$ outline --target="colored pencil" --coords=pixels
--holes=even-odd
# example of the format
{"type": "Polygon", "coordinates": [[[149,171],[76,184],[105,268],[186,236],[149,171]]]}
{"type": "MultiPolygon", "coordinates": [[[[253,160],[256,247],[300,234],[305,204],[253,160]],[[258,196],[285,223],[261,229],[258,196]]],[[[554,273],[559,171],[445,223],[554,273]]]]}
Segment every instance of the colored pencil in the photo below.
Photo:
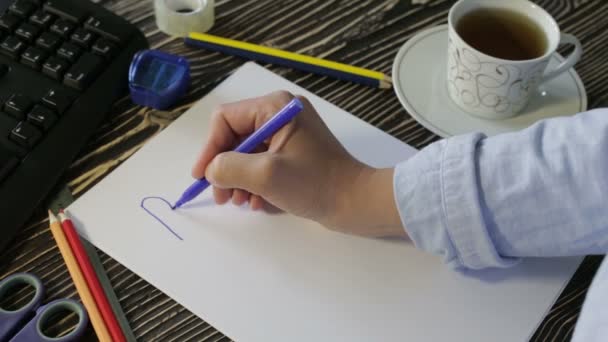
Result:
{"type": "Polygon", "coordinates": [[[369,86],[383,88],[390,88],[392,85],[392,79],[388,76],[380,72],[323,59],[273,48],[216,36],[208,34],[192,32],[185,38],[184,42],[188,45],[262,62],[290,67],[304,71],[319,74],[369,86]]]}
{"type": "Polygon", "coordinates": [[[65,235],[83,274],[86,282],[98,307],[102,317],[114,342],[126,342],[125,338],[108,300],[85,250],[78,234],[75,229],[72,221],[65,214],[62,209],[59,214],[59,218],[65,235]]]}
{"type": "Polygon", "coordinates": [[[53,213],[49,209],[49,214],[50,230],[55,240],[74,283],[77,291],[86,309],[93,327],[97,335],[98,339],[102,342],[111,342],[112,340],[96,304],[80,269],[59,222],[53,213]]]}
{"type": "Polygon", "coordinates": [[[127,342],[137,342],[136,338],[122,308],[111,283],[96,250],[94,246],[85,239],[82,239],[81,241],[97,275],[100,283],[103,288],[107,298],[118,321],[127,342]]]}

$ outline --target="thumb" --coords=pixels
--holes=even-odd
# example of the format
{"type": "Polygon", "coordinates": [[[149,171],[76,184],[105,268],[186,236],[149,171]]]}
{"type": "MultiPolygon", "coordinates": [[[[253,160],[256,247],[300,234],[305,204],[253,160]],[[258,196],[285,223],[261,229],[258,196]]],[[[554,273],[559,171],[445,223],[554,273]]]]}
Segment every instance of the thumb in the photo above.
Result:
{"type": "Polygon", "coordinates": [[[226,152],[217,155],[207,167],[205,177],[211,184],[219,188],[230,189],[234,188],[244,190],[262,196],[270,190],[269,187],[272,183],[273,172],[275,173],[277,163],[276,158],[268,152],[251,154],[247,154],[235,152],[226,152]]]}

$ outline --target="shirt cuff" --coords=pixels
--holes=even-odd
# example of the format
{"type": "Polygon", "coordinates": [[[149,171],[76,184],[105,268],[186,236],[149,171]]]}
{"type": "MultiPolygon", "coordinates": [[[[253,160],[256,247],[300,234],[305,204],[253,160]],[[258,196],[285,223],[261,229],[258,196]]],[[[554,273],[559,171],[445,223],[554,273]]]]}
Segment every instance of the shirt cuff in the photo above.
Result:
{"type": "Polygon", "coordinates": [[[476,147],[478,142],[485,137],[481,134],[468,134],[440,141],[430,145],[408,160],[397,165],[394,175],[394,193],[402,223],[416,247],[431,253],[442,255],[445,263],[454,268],[480,269],[490,267],[508,267],[517,263],[518,259],[501,257],[497,252],[484,221],[484,211],[482,197],[476,164],[476,147]]]}

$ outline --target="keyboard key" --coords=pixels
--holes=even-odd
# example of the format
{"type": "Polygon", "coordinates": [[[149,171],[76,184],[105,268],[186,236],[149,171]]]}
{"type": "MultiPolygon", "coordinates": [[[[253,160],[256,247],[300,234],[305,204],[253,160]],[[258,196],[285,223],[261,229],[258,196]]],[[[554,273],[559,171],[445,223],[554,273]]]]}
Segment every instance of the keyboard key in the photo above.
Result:
{"type": "Polygon", "coordinates": [[[11,58],[16,59],[21,55],[21,52],[26,48],[26,44],[18,38],[14,36],[8,36],[0,45],[0,52],[11,58]]]}
{"type": "Polygon", "coordinates": [[[71,37],[72,41],[78,45],[84,48],[89,48],[96,37],[96,35],[91,32],[80,28],[75,30],[71,37]]]}
{"type": "Polygon", "coordinates": [[[33,42],[35,38],[40,34],[41,28],[30,23],[23,23],[16,29],[15,34],[15,35],[28,42],[33,42]]]}
{"type": "Polygon", "coordinates": [[[57,49],[57,47],[61,44],[62,40],[58,35],[48,32],[43,32],[40,36],[36,41],[36,45],[48,51],[57,49]]]}
{"type": "Polygon", "coordinates": [[[58,19],[51,25],[50,30],[55,33],[56,33],[65,38],[69,37],[70,34],[73,30],[75,26],[74,24],[68,21],[62,19],[58,19]]]}
{"type": "Polygon", "coordinates": [[[0,29],[7,32],[7,33],[11,33],[13,31],[18,27],[21,20],[17,17],[9,13],[4,13],[4,14],[0,16],[0,29]]]}
{"type": "Polygon", "coordinates": [[[32,101],[23,94],[12,94],[9,98],[4,105],[4,111],[16,118],[21,120],[25,118],[25,115],[32,105],[32,101]]]}
{"type": "Polygon", "coordinates": [[[84,90],[97,76],[103,66],[104,60],[100,57],[90,53],[84,53],[76,63],[69,70],[66,74],[64,80],[64,84],[71,87],[81,90],[84,90]]]}
{"type": "Polygon", "coordinates": [[[22,55],[21,60],[22,63],[37,70],[40,69],[42,62],[46,58],[47,54],[44,50],[36,47],[28,47],[22,55]]]}
{"type": "Polygon", "coordinates": [[[25,18],[29,16],[36,8],[35,4],[27,0],[16,0],[16,1],[12,3],[9,7],[9,11],[14,14],[20,17],[25,18]]]}
{"type": "Polygon", "coordinates": [[[54,110],[58,114],[63,114],[67,108],[71,105],[72,99],[60,89],[51,89],[42,99],[42,103],[47,107],[54,110]]]}
{"type": "Polygon", "coordinates": [[[31,22],[45,29],[48,28],[55,19],[55,16],[47,12],[44,12],[40,10],[34,13],[30,18],[30,22],[31,22]]]}
{"type": "Polygon", "coordinates": [[[9,66],[5,64],[0,64],[0,78],[4,76],[9,70],[9,66]]]}
{"type": "Polygon", "coordinates": [[[57,55],[71,62],[75,62],[82,52],[81,49],[73,44],[69,43],[65,42],[67,43],[63,43],[57,51],[57,55]]]}
{"type": "Polygon", "coordinates": [[[111,58],[116,52],[117,48],[115,44],[108,40],[104,38],[99,38],[92,47],[92,52],[107,59],[111,58]]]}
{"type": "Polygon", "coordinates": [[[0,114],[0,148],[9,151],[13,155],[19,157],[17,158],[22,158],[26,156],[28,152],[26,149],[12,141],[10,137],[11,130],[17,125],[18,121],[8,115],[4,114],[0,114]]]}
{"type": "Polygon", "coordinates": [[[35,127],[29,123],[23,121],[18,123],[16,127],[11,131],[10,139],[19,145],[27,148],[31,148],[39,141],[42,136],[41,132],[35,127]]]}
{"type": "Polygon", "coordinates": [[[79,6],[72,0],[48,0],[44,5],[44,10],[51,13],[55,14],[65,19],[78,23],[85,19],[88,13],[83,7],[79,6]]]}
{"type": "Polygon", "coordinates": [[[27,121],[31,123],[44,131],[46,131],[53,125],[57,118],[53,111],[43,106],[39,105],[35,105],[32,110],[28,113],[27,117],[27,121]]]}
{"type": "Polygon", "coordinates": [[[56,80],[62,81],[63,77],[69,66],[69,63],[63,59],[55,56],[50,56],[44,63],[42,67],[42,72],[46,75],[56,80]]]}
{"type": "Polygon", "coordinates": [[[102,19],[97,18],[93,17],[89,17],[84,24],[84,28],[93,32],[101,36],[109,39],[119,43],[127,40],[128,36],[126,35],[129,33],[121,29],[119,26],[113,25],[109,22],[102,19]]]}
{"type": "Polygon", "coordinates": [[[15,168],[19,164],[19,160],[11,153],[7,150],[0,148],[0,182],[4,180],[15,168]]]}

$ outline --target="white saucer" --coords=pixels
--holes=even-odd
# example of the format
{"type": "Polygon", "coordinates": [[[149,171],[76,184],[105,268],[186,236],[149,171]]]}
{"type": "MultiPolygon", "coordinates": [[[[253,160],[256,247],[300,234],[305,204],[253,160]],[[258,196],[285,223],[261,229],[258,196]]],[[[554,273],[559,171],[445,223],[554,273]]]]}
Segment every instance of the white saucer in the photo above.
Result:
{"type": "MultiPolygon", "coordinates": [[[[559,116],[568,116],[587,110],[587,98],[585,89],[578,75],[573,68],[540,87],[537,93],[519,116],[501,120],[492,120],[479,118],[466,113],[453,103],[449,97],[445,81],[447,62],[447,24],[419,32],[402,46],[395,59],[392,72],[393,86],[400,101],[410,115],[426,128],[438,135],[444,137],[477,131],[490,135],[522,129],[541,119],[559,116]]],[[[557,52],[552,58],[548,68],[552,68],[564,59],[557,52]]]]}

